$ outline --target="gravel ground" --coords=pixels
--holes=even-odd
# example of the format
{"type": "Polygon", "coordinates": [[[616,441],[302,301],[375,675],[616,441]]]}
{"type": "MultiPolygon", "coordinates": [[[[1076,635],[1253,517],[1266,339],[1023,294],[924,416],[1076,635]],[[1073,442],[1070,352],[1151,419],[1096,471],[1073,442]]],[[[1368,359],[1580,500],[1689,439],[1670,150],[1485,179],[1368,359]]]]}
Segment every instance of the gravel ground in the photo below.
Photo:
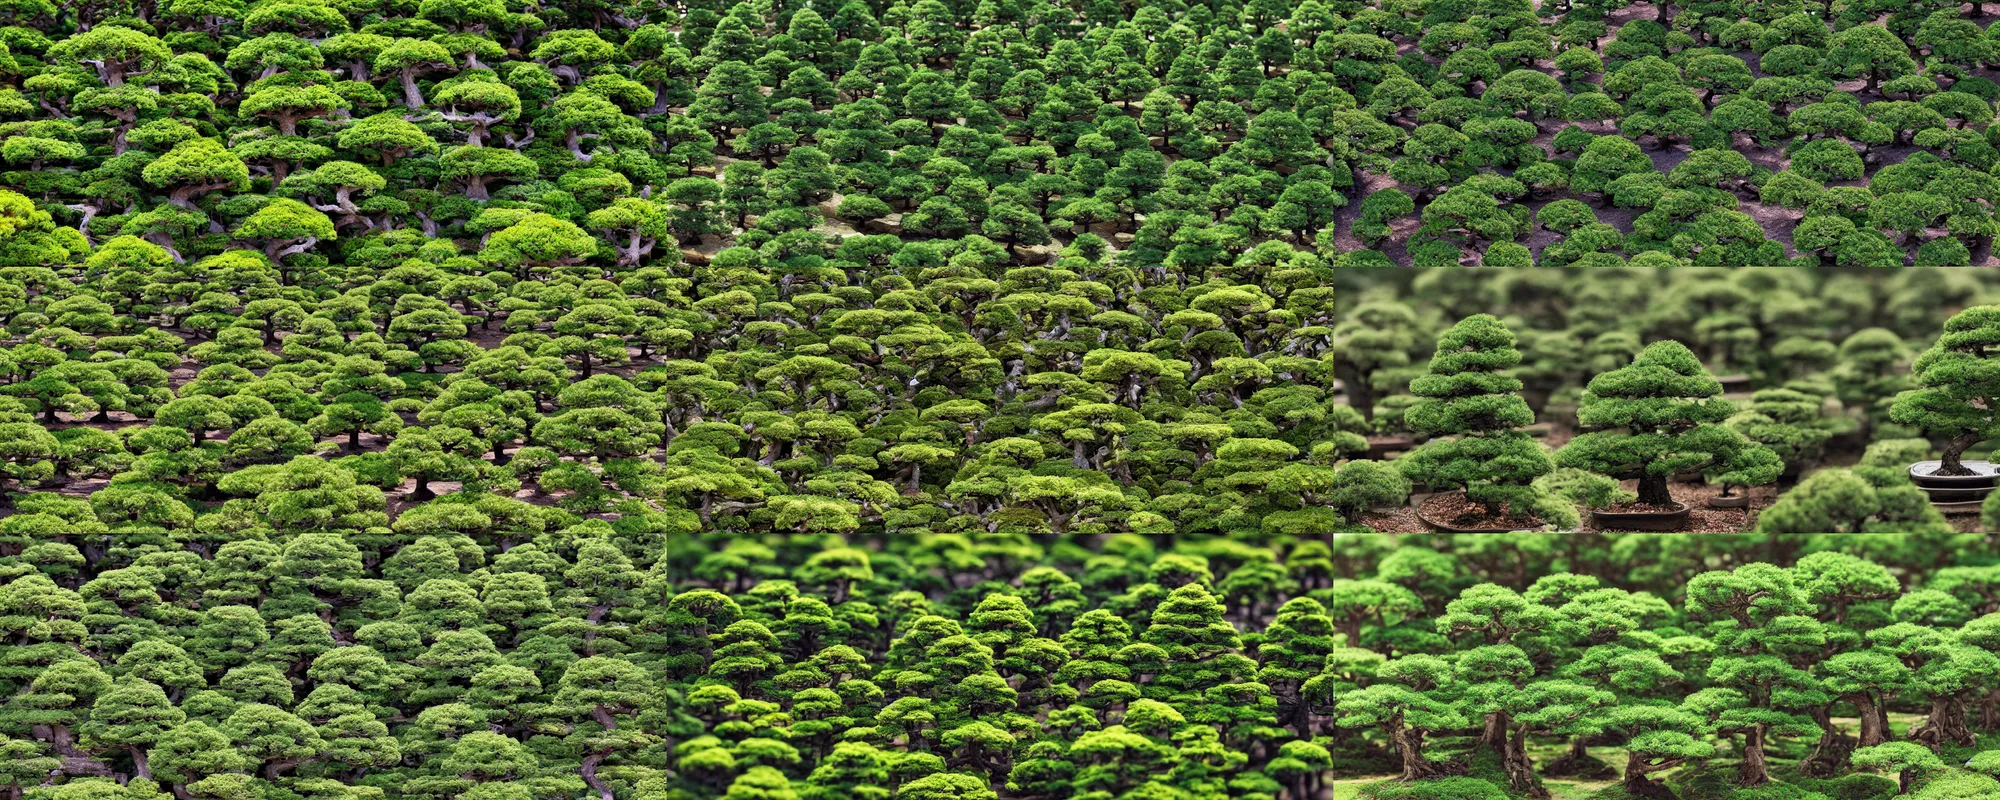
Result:
{"type": "MultiPolygon", "coordinates": [[[[1674,484],[1673,491],[1675,498],[1689,505],[1691,510],[1687,533],[1740,533],[1754,528],[1755,510],[1770,506],[1779,493],[1775,487],[1755,487],[1750,492],[1753,504],[1751,509],[1711,509],[1706,506],[1706,500],[1720,494],[1720,487],[1693,484],[1674,484]]],[[[1390,509],[1380,509],[1363,515],[1356,521],[1377,531],[1387,533],[1427,533],[1431,532],[1417,516],[1413,505],[1390,509]]],[[[1590,524],[1589,514],[1584,514],[1584,526],[1578,532],[1605,532],[1590,524]]],[[[1431,496],[1421,496],[1412,499],[1415,504],[1427,502],[1431,496]]],[[[1633,482],[1627,481],[1627,488],[1633,488],[1633,482]]],[[[1954,518],[1955,523],[1968,518],[1954,518]]]]}

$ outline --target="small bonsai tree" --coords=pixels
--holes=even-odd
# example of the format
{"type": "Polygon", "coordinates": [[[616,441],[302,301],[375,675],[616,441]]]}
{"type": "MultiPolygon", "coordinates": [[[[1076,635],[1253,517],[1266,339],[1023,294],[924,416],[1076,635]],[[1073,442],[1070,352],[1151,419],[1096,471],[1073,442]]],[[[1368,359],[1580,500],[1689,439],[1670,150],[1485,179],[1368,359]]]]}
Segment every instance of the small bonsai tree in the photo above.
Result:
{"type": "MultiPolygon", "coordinates": [[[[1617,481],[1603,475],[1576,468],[1558,468],[1536,479],[1533,483],[1535,489],[1565,501],[1567,506],[1590,510],[1601,510],[1636,500],[1636,493],[1623,489],[1617,481]]],[[[1581,521],[1580,516],[1572,511],[1561,520],[1548,520],[1563,528],[1575,527],[1581,521]]]]}
{"type": "Polygon", "coordinates": [[[1950,525],[1918,489],[1901,476],[1875,471],[1829,468],[1813,473],[1758,516],[1757,532],[1769,534],[1815,533],[1948,533],[1950,525]]]}
{"type": "Polygon", "coordinates": [[[1889,415],[1894,422],[1916,426],[1931,435],[1947,437],[1935,475],[1960,476],[1976,474],[1962,464],[1962,453],[1978,442],[2000,435],[2000,305],[1968,308],[1945,322],[1944,331],[1933,346],[1918,357],[1911,367],[1918,387],[1897,396],[1889,415]]]}
{"type": "Polygon", "coordinates": [[[1735,413],[1733,404],[1720,398],[1721,386],[1685,345],[1669,340],[1649,344],[1628,366],[1603,373],[1590,380],[1578,411],[1579,424],[1590,431],[1577,436],[1557,454],[1556,465],[1584,469],[1615,477],[1636,476],[1639,503],[1662,507],[1674,505],[1668,482],[1674,473],[1709,470],[1738,463],[1742,449],[1760,446],[1718,423],[1735,413]]]}
{"type": "Polygon", "coordinates": [[[1835,435],[1851,430],[1856,423],[1850,418],[1828,416],[1823,413],[1825,402],[1824,396],[1788,387],[1759,390],[1752,395],[1749,406],[1724,422],[1728,427],[1769,448],[1784,464],[1795,472],[1818,463],[1825,456],[1826,444],[1835,435]]]}
{"type": "Polygon", "coordinates": [[[1521,354],[1509,329],[1492,315],[1478,314],[1461,320],[1440,337],[1428,374],[1414,378],[1409,387],[1418,400],[1404,415],[1410,429],[1434,437],[1397,462],[1409,478],[1436,488],[1464,489],[1468,500],[1481,506],[1488,519],[1506,514],[1530,515],[1546,496],[1531,485],[1554,467],[1548,455],[1534,439],[1519,429],[1533,423],[1535,417],[1519,394],[1523,382],[1506,372],[1521,363],[1521,354]]]}
{"type": "Polygon", "coordinates": [[[1898,772],[1899,793],[1907,794],[1913,790],[1915,779],[1924,774],[1943,770],[1947,765],[1938,755],[1923,745],[1911,742],[1891,742],[1855,750],[1851,755],[1852,763],[1858,767],[1898,772]]]}
{"type": "Polygon", "coordinates": [[[1912,386],[1912,378],[1901,366],[1909,356],[1908,348],[1895,332],[1882,328],[1868,328],[1855,332],[1842,342],[1837,352],[1837,363],[1828,375],[1835,384],[1837,395],[1845,405],[1860,412],[1862,424],[1871,431],[1885,419],[1895,397],[1912,386]]]}
{"type": "Polygon", "coordinates": [[[1732,496],[1735,488],[1765,485],[1775,482],[1785,471],[1786,461],[1766,447],[1746,447],[1740,449],[1726,462],[1706,470],[1703,475],[1709,482],[1723,487],[1722,496],[1732,496]]]}
{"type": "Polygon", "coordinates": [[[1377,506],[1400,505],[1408,499],[1411,487],[1409,481],[1390,464],[1368,460],[1355,460],[1347,463],[1335,472],[1327,502],[1346,523],[1353,523],[1360,515],[1377,506]]]}

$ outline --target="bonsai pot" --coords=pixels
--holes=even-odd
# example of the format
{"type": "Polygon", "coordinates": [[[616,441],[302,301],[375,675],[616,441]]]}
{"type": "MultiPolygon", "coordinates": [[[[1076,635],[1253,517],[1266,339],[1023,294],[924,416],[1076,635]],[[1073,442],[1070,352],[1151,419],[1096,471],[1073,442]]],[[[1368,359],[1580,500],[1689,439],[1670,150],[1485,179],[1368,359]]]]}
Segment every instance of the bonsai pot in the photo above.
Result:
{"type": "Polygon", "coordinates": [[[1690,514],[1690,508],[1684,503],[1676,502],[1677,509],[1669,511],[1627,511],[1591,510],[1593,525],[1601,531],[1636,531],[1669,532],[1680,531],[1686,527],[1690,514]]]}
{"type": "Polygon", "coordinates": [[[1963,461],[1962,465],[1974,474],[1955,476],[1933,474],[1941,465],[1941,461],[1919,461],[1908,469],[1911,480],[1926,493],[1934,505],[1983,502],[2000,483],[2000,468],[1987,461],[1963,461]]]}
{"type": "Polygon", "coordinates": [[[1720,509],[1748,509],[1750,499],[1747,493],[1730,496],[1717,496],[1709,498],[1706,503],[1709,508],[1720,509]]]}
{"type": "Polygon", "coordinates": [[[1368,453],[1367,458],[1379,460],[1391,453],[1407,451],[1415,446],[1414,438],[1407,436],[1380,436],[1368,438],[1368,453]]]}
{"type": "Polygon", "coordinates": [[[1462,490],[1432,496],[1415,506],[1415,513],[1419,520],[1433,531],[1444,533],[1504,533],[1539,530],[1540,525],[1520,526],[1503,521],[1492,521],[1481,524],[1464,525],[1456,521],[1445,521],[1426,509],[1438,501],[1447,501],[1464,496],[1462,490]]]}
{"type": "Polygon", "coordinates": [[[1839,451],[1850,450],[1863,451],[1870,442],[1871,434],[1864,426],[1857,425],[1854,430],[1836,435],[1829,439],[1827,445],[1829,449],[1839,451]]]}

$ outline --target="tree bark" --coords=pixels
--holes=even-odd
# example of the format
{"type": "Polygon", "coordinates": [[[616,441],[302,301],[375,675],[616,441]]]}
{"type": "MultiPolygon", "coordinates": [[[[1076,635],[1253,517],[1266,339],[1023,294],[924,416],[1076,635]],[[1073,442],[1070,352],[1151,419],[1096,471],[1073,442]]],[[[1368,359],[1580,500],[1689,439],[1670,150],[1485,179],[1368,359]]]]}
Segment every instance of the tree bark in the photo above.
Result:
{"type": "Polygon", "coordinates": [[[1860,733],[1857,747],[1865,748],[1883,744],[1889,740],[1878,705],[1871,695],[1865,693],[1846,698],[1857,707],[1860,721],[1860,733]]]}
{"type": "Polygon", "coordinates": [[[1823,706],[1812,710],[1811,715],[1822,730],[1822,735],[1807,758],[1800,762],[1801,773],[1814,777],[1829,777],[1835,775],[1847,762],[1853,747],[1853,741],[1833,725],[1828,709],[1823,706]]]}
{"type": "Polygon", "coordinates": [[[1965,450],[1983,440],[1984,436],[1974,433],[1969,433],[1955,437],[1947,442],[1941,452],[1941,464],[1934,474],[1939,475],[1961,476],[1974,474],[1972,470],[1965,468],[1962,464],[1961,458],[1965,450]]]}
{"type": "Polygon", "coordinates": [[[1533,771],[1532,762],[1525,749],[1525,740],[1529,727],[1524,724],[1515,727],[1511,739],[1505,743],[1503,763],[1511,787],[1525,796],[1545,800],[1551,795],[1533,771]]]}
{"type": "Polygon", "coordinates": [[[1654,475],[1649,473],[1640,477],[1637,489],[1639,503],[1656,506],[1669,507],[1673,506],[1675,502],[1671,495],[1667,475],[1654,475]]]}
{"type": "Polygon", "coordinates": [[[1677,795],[1664,785],[1644,777],[1648,774],[1674,768],[1684,763],[1684,759],[1670,759],[1654,764],[1648,764],[1642,760],[1634,759],[1628,765],[1623,785],[1627,793],[1635,798],[1644,798],[1648,800],[1678,800],[1677,795]]]}
{"type": "Polygon", "coordinates": [[[1912,738],[1936,749],[1947,743],[1969,746],[1975,741],[1967,726],[1962,708],[1957,698],[1948,696],[1933,698],[1928,718],[1911,731],[1912,738]]]}
{"type": "Polygon", "coordinates": [[[418,111],[423,107],[424,101],[416,81],[417,70],[407,68],[400,71],[400,80],[404,93],[404,102],[411,111],[418,111]]]}
{"type": "Polygon", "coordinates": [[[1400,755],[1402,767],[1401,780],[1405,782],[1429,779],[1442,776],[1437,767],[1422,755],[1422,734],[1414,729],[1403,725],[1400,717],[1394,722],[1395,726],[1392,736],[1400,755]]]}
{"type": "Polygon", "coordinates": [[[1764,727],[1756,724],[1746,732],[1742,763],[1739,769],[1738,782],[1742,788],[1753,788],[1770,782],[1769,769],[1764,747],[1764,727]]]}
{"type": "Polygon", "coordinates": [[[584,757],[580,766],[580,776],[589,787],[597,791],[601,800],[616,800],[610,787],[597,776],[597,769],[600,763],[607,757],[609,753],[595,752],[584,757]]]}

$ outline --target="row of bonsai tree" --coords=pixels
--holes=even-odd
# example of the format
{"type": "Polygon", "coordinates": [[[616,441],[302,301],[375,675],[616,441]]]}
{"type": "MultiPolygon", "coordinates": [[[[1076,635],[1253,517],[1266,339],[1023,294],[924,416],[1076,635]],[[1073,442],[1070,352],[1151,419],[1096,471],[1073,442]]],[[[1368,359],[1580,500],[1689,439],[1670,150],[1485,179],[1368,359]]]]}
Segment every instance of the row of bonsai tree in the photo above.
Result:
{"type": "MultiPolygon", "coordinates": [[[[1770,484],[1786,473],[1786,458],[1810,459],[1840,426],[1822,424],[1821,402],[1810,383],[1757,391],[1744,411],[1722,396],[1723,388],[1686,346],[1672,340],[1650,343],[1627,365],[1592,377],[1581,396],[1574,421],[1583,430],[1552,456],[1525,430],[1535,418],[1519,393],[1524,383],[1511,372],[1522,362],[1512,332],[1496,317],[1482,314],[1464,318],[1441,336],[1427,372],[1408,383],[1411,402],[1401,410],[1400,425],[1432,439],[1394,462],[1394,472],[1364,461],[1348,464],[1345,482],[1362,495],[1348,505],[1399,503],[1409,487],[1401,478],[1438,491],[1462,490],[1470,509],[1454,520],[1426,520],[1440,529],[1577,525],[1576,506],[1591,508],[1600,525],[1641,524],[1685,518],[1688,505],[1673,498],[1669,483],[1678,474],[1693,473],[1729,488],[1770,484]],[[1636,479],[1637,494],[1621,490],[1616,479],[1636,479]]],[[[1851,505],[1838,513],[1807,515],[1825,530],[1944,525],[1944,518],[1903,489],[1912,483],[1963,478],[1969,494],[1933,496],[1966,499],[1975,511],[1993,486],[1991,464],[1963,460],[1965,450],[2000,433],[1992,399],[2000,394],[1992,343],[2000,340],[2000,306],[1979,306],[1952,316],[1936,344],[1913,362],[1914,387],[1895,398],[1887,418],[1945,438],[1940,461],[1910,465],[1907,475],[1884,469],[1884,459],[1925,453],[1922,440],[1883,440],[1863,462],[1862,481],[1903,500],[1851,505]]],[[[1765,529],[1806,533],[1795,513],[1834,486],[1855,483],[1854,475],[1841,470],[1809,482],[1801,498],[1785,506],[1765,529]]],[[[2000,506],[1985,513],[2000,521],[2000,506]]]]}
{"type": "MultiPolygon", "coordinates": [[[[1671,592],[1632,591],[1591,575],[1555,571],[1512,587],[1471,581],[1464,571],[1493,537],[1449,537],[1402,548],[1367,535],[1317,540],[1192,540],[1165,549],[1128,535],[1108,539],[1096,555],[1068,537],[1044,548],[1024,538],[880,541],[878,549],[834,539],[776,544],[720,535],[692,550],[691,584],[666,601],[668,706],[697,721],[674,740],[668,781],[697,797],[1081,798],[1107,796],[1318,798],[1334,776],[1391,773],[1397,780],[1362,790],[1370,798],[1550,797],[1547,778],[1615,781],[1594,798],[1796,798],[1977,797],[1999,792],[2000,753],[1980,748],[2000,682],[1999,572],[1990,567],[1949,567],[1900,578],[1876,563],[1840,550],[1890,546],[1866,536],[1777,537],[1737,540],[1710,555],[1728,568],[1696,570],[1671,592]],[[1753,559],[1777,541],[1809,552],[1785,568],[1753,559]]],[[[1577,556],[1615,541],[1648,549],[1674,538],[1634,534],[1572,545],[1577,556]]],[[[1549,552],[1525,535],[1505,537],[1532,554],[1549,552]]]]}

